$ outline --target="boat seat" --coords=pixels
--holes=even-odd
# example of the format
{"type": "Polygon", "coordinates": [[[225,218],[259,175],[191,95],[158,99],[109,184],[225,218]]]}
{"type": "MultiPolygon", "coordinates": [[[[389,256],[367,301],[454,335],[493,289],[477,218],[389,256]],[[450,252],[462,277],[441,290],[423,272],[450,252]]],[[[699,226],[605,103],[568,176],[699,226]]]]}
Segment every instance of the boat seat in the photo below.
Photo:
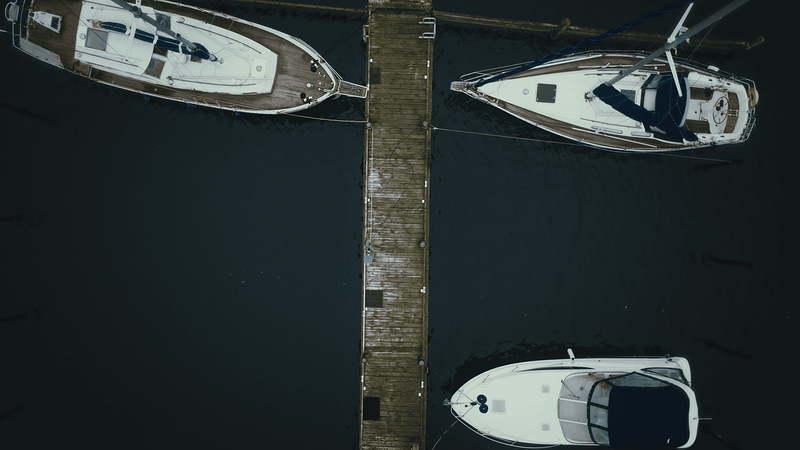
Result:
{"type": "Polygon", "coordinates": [[[713,90],[708,88],[690,87],[690,99],[697,100],[705,101],[709,101],[713,96],[713,90]]]}
{"type": "Polygon", "coordinates": [[[708,121],[704,120],[699,120],[687,119],[685,122],[686,127],[692,132],[696,134],[710,134],[710,125],[708,121]]]}

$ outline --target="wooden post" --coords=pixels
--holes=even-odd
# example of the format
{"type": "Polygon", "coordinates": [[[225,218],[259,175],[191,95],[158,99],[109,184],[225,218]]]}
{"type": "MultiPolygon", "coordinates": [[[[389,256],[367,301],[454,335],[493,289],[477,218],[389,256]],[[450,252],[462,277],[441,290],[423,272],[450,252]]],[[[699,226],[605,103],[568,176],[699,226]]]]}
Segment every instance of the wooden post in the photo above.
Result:
{"type": "Polygon", "coordinates": [[[764,42],[764,36],[759,36],[753,40],[748,43],[744,43],[733,49],[729,51],[724,55],[721,58],[722,61],[726,60],[739,54],[743,52],[747,51],[760,44],[764,42]]]}
{"type": "Polygon", "coordinates": [[[564,18],[559,25],[557,29],[553,31],[550,35],[550,40],[555,40],[569,27],[571,23],[570,19],[566,18],[564,18]]]}
{"type": "Polygon", "coordinates": [[[758,45],[764,42],[764,36],[760,36],[755,39],[749,43],[747,43],[742,46],[741,47],[741,51],[745,51],[749,50],[758,45]]]}

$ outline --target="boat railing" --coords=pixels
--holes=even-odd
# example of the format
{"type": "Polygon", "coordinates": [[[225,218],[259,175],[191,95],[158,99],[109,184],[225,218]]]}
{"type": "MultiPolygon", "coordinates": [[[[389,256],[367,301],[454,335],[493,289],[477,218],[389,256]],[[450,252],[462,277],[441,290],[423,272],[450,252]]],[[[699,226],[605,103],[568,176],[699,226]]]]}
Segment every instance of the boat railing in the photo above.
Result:
{"type": "Polygon", "coordinates": [[[21,50],[19,41],[23,36],[23,34],[27,34],[26,22],[22,19],[28,16],[28,8],[24,7],[28,0],[18,0],[8,2],[4,11],[5,18],[11,23],[11,27],[12,43],[15,48],[21,50]]]}
{"type": "Polygon", "coordinates": [[[323,56],[315,51],[311,46],[301,39],[293,36],[291,37],[300,43],[313,53],[319,58],[319,61],[324,63],[331,71],[338,80],[343,80],[343,77],[334,69],[333,65],[328,62],[323,56]]]}
{"type": "Polygon", "coordinates": [[[756,120],[755,115],[751,113],[749,116],[746,124],[739,142],[743,142],[747,140],[752,132],[755,126],[756,120]]]}
{"type": "Polygon", "coordinates": [[[530,62],[523,62],[510,65],[472,72],[461,76],[460,79],[465,82],[472,83],[480,80],[481,79],[493,76],[528,64],[530,62]]]}

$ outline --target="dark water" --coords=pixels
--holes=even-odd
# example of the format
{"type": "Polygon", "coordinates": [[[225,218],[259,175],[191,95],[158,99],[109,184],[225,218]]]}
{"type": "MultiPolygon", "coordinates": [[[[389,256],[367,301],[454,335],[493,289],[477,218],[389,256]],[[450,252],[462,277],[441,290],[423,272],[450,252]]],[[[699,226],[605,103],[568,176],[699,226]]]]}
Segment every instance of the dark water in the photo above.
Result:
{"type": "MultiPolygon", "coordinates": [[[[5,448],[354,448],[358,441],[358,347],[360,315],[362,127],[287,117],[246,117],[152,100],[79,80],[14,51],[5,39],[2,48],[7,74],[0,112],[5,139],[0,157],[0,352],[0,447],[5,448]]],[[[758,1],[727,18],[712,31],[710,38],[748,40],[763,34],[766,44],[721,62],[718,53],[696,57],[757,81],[762,100],[756,129],[747,144],[694,151],[686,156],[742,161],[725,167],[704,167],[714,161],[677,157],[629,156],[576,147],[448,90],[449,82],[469,71],[531,59],[574,42],[567,38],[551,44],[534,34],[440,23],[435,48],[434,126],[556,141],[543,143],[436,132],[433,139],[428,448],[445,449],[503,449],[456,424],[442,403],[455,385],[490,367],[520,360],[563,357],[571,346],[578,356],[674,354],[690,358],[702,416],[712,418],[694,448],[747,450],[782,446],[798,412],[792,406],[792,376],[778,371],[794,365],[797,255],[798,152],[791,143],[789,79],[777,62],[788,40],[765,20],[781,11],[758,1]]],[[[348,81],[364,82],[365,63],[360,16],[267,8],[235,3],[207,3],[212,7],[294,34],[321,52],[348,81]]],[[[655,9],[666,2],[466,2],[436,0],[436,9],[555,23],[568,16],[576,26],[611,27],[655,9]]],[[[310,110],[317,117],[363,119],[363,101],[338,99],[310,110]]],[[[706,0],[692,17],[697,21],[725,3],[706,0]]],[[[361,8],[364,1],[329,1],[329,5],[361,8]]],[[[670,17],[656,32],[667,30],[677,17],[670,17]]]]}

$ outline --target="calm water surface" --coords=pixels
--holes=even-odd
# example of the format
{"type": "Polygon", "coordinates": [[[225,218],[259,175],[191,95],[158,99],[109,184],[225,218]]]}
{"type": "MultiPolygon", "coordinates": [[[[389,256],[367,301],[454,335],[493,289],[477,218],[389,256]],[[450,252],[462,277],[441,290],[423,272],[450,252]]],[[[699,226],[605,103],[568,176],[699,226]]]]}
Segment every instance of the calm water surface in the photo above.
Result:
{"type": "MultiPolygon", "coordinates": [[[[15,52],[5,38],[2,49],[9,72],[0,110],[5,140],[0,157],[0,217],[22,216],[22,223],[0,222],[0,350],[1,354],[0,437],[3,448],[355,448],[358,441],[362,127],[285,117],[247,117],[154,100],[86,82],[15,52]]],[[[571,346],[578,356],[679,355],[690,358],[702,416],[712,418],[694,449],[774,449],[785,442],[784,432],[799,416],[781,389],[760,389],[768,368],[789,366],[798,335],[789,328],[796,315],[797,228],[798,154],[787,140],[789,102],[774,63],[788,41],[762,19],[777,13],[767,2],[754,2],[713,28],[711,38],[747,40],[763,34],[768,42],[747,53],[721,61],[718,54],[695,57],[757,81],[762,98],[756,131],[746,144],[686,153],[695,158],[742,160],[740,164],[708,169],[703,159],[612,154],[571,145],[449,90],[449,83],[465,72],[532,59],[573,43],[569,38],[552,43],[531,33],[440,23],[435,47],[434,126],[539,139],[543,142],[478,137],[440,131],[433,135],[428,446],[440,449],[505,449],[464,429],[441,404],[458,384],[496,365],[537,358],[562,358],[571,346]]],[[[346,79],[364,83],[365,52],[361,39],[362,16],[209,2],[208,6],[297,35],[323,54],[346,79]]],[[[606,29],[644,14],[667,2],[467,2],[436,0],[435,9],[555,23],[567,16],[576,24],[606,29]]],[[[310,110],[317,117],[363,119],[363,101],[339,98],[310,110]]],[[[693,15],[695,22],[726,2],[706,0],[693,15]]],[[[365,2],[329,0],[317,3],[358,8],[365,2]]],[[[675,16],[653,28],[668,32],[675,16]]]]}

